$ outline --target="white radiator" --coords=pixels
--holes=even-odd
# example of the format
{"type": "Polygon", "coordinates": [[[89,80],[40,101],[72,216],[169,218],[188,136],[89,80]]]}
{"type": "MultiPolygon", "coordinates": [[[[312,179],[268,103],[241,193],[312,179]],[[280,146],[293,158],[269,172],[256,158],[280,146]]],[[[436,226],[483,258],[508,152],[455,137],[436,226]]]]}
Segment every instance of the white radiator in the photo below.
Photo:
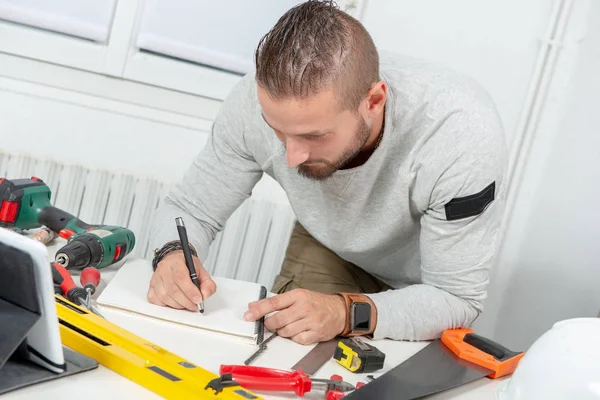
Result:
{"type": "MultiPolygon", "coordinates": [[[[102,224],[123,226],[132,230],[136,236],[136,247],[131,255],[151,259],[152,249],[148,247],[150,216],[168,192],[169,184],[145,178],[70,165],[18,155],[0,153],[0,177],[11,179],[39,177],[51,188],[53,205],[70,213],[91,224],[102,224]]],[[[205,267],[212,275],[257,282],[269,288],[282,263],[295,218],[289,205],[250,198],[243,203],[232,215],[211,246],[205,267]]]]}

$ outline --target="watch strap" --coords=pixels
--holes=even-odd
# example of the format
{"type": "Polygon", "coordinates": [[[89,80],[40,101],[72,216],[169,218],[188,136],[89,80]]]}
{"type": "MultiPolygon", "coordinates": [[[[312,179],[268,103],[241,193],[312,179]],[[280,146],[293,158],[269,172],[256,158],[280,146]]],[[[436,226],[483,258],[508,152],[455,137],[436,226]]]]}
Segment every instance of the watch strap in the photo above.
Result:
{"type": "Polygon", "coordinates": [[[375,305],[371,299],[364,294],[358,293],[352,293],[338,292],[336,294],[341,296],[344,300],[346,305],[346,313],[345,330],[339,335],[347,337],[365,335],[372,335],[375,330],[377,323],[377,310],[375,305]],[[370,328],[368,332],[354,332],[352,329],[352,305],[355,303],[366,303],[370,305],[371,312],[370,315],[370,328]]]}

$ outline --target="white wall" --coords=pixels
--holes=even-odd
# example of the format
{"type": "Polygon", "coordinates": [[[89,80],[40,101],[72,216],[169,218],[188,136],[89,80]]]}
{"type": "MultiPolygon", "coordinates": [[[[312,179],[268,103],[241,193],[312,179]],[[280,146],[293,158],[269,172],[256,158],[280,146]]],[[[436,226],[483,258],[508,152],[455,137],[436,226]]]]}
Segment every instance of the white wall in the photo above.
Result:
{"type": "Polygon", "coordinates": [[[498,106],[506,131],[508,144],[512,143],[519,118],[534,69],[541,40],[545,37],[552,9],[556,0],[506,0],[502,1],[456,0],[451,1],[429,0],[422,1],[406,0],[369,0],[366,4],[363,19],[377,46],[381,49],[407,54],[439,62],[475,78],[489,91],[498,106]]]}
{"type": "MultiPolygon", "coordinates": [[[[33,156],[60,162],[150,178],[169,183],[176,182],[205,144],[220,102],[175,91],[122,80],[0,53],[0,151],[33,156]]],[[[281,188],[266,175],[256,187],[253,194],[256,199],[266,198],[281,204],[287,204],[287,197],[281,188]]]]}
{"type": "Polygon", "coordinates": [[[149,177],[164,181],[173,181],[204,145],[220,103],[181,93],[33,60],[0,53],[0,149],[76,164],[149,177]]]}
{"type": "Polygon", "coordinates": [[[573,12],[572,25],[574,32],[587,25],[587,32],[568,36],[562,47],[566,61],[557,65],[557,72],[571,72],[564,81],[559,77],[548,101],[524,168],[520,188],[515,194],[515,203],[510,213],[507,230],[483,318],[474,325],[480,330],[515,349],[525,349],[555,322],[562,319],[585,316],[597,316],[600,310],[600,209],[597,204],[600,197],[600,80],[600,2],[593,1],[589,10],[582,1],[573,12]],[[566,55],[577,50],[577,56],[573,70],[566,55]],[[585,16],[586,21],[577,19],[581,15],[585,16]]]}
{"type": "Polygon", "coordinates": [[[207,131],[198,129],[188,128],[155,121],[142,117],[120,114],[118,110],[108,111],[78,104],[70,104],[57,99],[45,98],[32,94],[24,94],[0,90],[0,124],[1,140],[0,149],[25,154],[32,154],[40,157],[59,160],[68,164],[77,164],[124,173],[151,177],[163,181],[171,181],[180,175],[183,168],[188,165],[206,142],[207,131]]]}

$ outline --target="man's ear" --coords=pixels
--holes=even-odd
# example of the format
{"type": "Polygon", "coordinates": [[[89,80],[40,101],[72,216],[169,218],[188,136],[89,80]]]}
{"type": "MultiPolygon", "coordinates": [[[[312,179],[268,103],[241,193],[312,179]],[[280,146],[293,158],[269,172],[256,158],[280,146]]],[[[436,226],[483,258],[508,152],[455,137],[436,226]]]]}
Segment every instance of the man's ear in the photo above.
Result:
{"type": "Polygon", "coordinates": [[[367,111],[372,118],[375,116],[380,114],[384,110],[387,94],[387,86],[385,81],[379,81],[371,86],[368,93],[367,98],[367,111]]]}

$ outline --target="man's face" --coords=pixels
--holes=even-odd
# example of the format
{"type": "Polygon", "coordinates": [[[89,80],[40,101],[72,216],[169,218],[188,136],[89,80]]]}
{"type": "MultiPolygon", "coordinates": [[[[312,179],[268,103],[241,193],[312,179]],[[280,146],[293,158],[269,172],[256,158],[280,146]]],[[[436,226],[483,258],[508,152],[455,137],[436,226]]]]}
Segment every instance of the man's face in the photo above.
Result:
{"type": "Polygon", "coordinates": [[[300,174],[310,179],[321,180],[328,178],[350,161],[362,150],[371,134],[371,128],[359,113],[354,113],[350,110],[341,110],[339,102],[331,89],[302,100],[292,99],[272,99],[265,90],[258,86],[258,99],[261,106],[264,120],[273,130],[286,149],[287,163],[290,168],[297,168],[300,174]]]}

